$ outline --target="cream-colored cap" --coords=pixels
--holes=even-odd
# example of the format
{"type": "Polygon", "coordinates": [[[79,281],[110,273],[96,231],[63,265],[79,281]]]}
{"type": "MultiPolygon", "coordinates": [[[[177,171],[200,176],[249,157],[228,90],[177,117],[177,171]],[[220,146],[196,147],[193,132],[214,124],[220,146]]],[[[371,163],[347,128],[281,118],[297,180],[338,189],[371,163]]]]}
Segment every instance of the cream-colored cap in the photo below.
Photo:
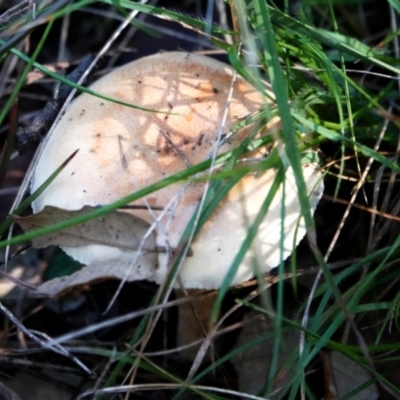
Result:
{"type": "MultiPolygon", "coordinates": [[[[91,89],[104,95],[160,112],[142,111],[82,93],[72,104],[54,131],[39,160],[32,183],[32,191],[36,190],[63,161],[77,149],[78,153],[57,178],[32,205],[35,213],[50,205],[69,210],[77,210],[86,205],[94,206],[107,204],[206,159],[214,149],[226,105],[233,76],[233,69],[225,64],[203,56],[180,52],[168,52],[142,58],[115,70],[93,84],[91,89]]],[[[191,245],[193,255],[185,259],[179,279],[186,288],[203,288],[210,289],[219,287],[267,194],[276,172],[268,169],[264,174],[245,176],[230,192],[213,213],[191,245]]],[[[164,208],[180,193],[179,203],[170,209],[160,223],[161,229],[156,229],[157,245],[176,247],[201,198],[204,188],[204,183],[191,184],[182,183],[169,186],[146,197],[147,203],[153,208],[153,215],[160,215],[159,207],[164,208]]],[[[255,264],[263,273],[276,266],[280,259],[279,245],[282,188],[280,189],[264,221],[261,225],[257,237],[239,269],[232,284],[238,284],[253,277],[255,264]]],[[[249,114],[261,109],[264,103],[271,101],[238,76],[234,83],[227,119],[222,131],[225,136],[232,126],[249,114]]],[[[304,223],[299,220],[300,209],[292,171],[288,170],[286,176],[285,204],[286,209],[284,249],[283,258],[287,258],[305,233],[304,223]]],[[[67,253],[84,264],[117,262],[129,266],[136,253],[109,246],[92,245],[78,248],[63,248],[67,253]]],[[[314,211],[322,191],[322,178],[315,165],[304,166],[304,175],[311,198],[311,204],[314,211]]],[[[221,147],[220,152],[228,151],[238,146],[252,129],[248,127],[237,132],[221,147]]],[[[168,265],[168,254],[160,253],[158,257],[159,265],[152,279],[159,283],[164,279],[168,265]]],[[[148,210],[125,210],[153,223],[153,217],[148,210]]],[[[279,118],[270,124],[275,132],[279,129],[279,118]]],[[[263,157],[262,151],[252,156],[263,157]]],[[[142,258],[143,267],[147,259],[142,258]]],[[[143,200],[134,203],[145,204],[143,200]]]]}

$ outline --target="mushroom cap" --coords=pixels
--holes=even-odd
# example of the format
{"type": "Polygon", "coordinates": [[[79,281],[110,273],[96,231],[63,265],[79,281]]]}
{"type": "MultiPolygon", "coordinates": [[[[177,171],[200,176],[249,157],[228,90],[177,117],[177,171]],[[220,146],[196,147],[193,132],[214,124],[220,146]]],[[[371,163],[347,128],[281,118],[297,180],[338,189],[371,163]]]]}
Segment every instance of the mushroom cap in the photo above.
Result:
{"type": "MultiPolygon", "coordinates": [[[[108,204],[177,172],[206,159],[214,149],[233,77],[233,69],[227,65],[207,57],[180,52],[168,52],[142,58],[116,69],[93,84],[91,89],[106,96],[160,112],[142,111],[83,93],[75,100],[62,118],[42,152],[32,180],[32,191],[36,190],[65,159],[78,149],[77,155],[43,193],[32,204],[34,213],[40,212],[45,206],[50,205],[69,210],[77,210],[86,205],[93,206],[108,204]]],[[[185,259],[179,276],[181,284],[187,288],[217,288],[221,284],[268,192],[276,172],[272,168],[261,174],[245,176],[226,196],[199,232],[191,246],[193,255],[185,259]]],[[[147,196],[145,201],[153,208],[165,207],[179,194],[179,203],[166,212],[155,232],[158,246],[177,247],[182,234],[197,208],[204,190],[204,183],[180,183],[171,185],[147,196]]],[[[253,277],[255,262],[262,273],[278,265],[280,260],[279,241],[282,188],[280,188],[259,230],[257,237],[240,266],[232,284],[238,284],[253,277]]],[[[227,134],[234,125],[247,115],[260,109],[268,99],[238,76],[234,83],[226,121],[221,134],[227,134]]],[[[293,174],[289,168],[286,174],[284,240],[283,259],[287,258],[305,233],[304,223],[299,216],[300,209],[293,174]]],[[[92,245],[76,248],[62,248],[72,257],[85,264],[118,262],[129,267],[137,254],[109,246],[92,245]]],[[[314,211],[322,191],[322,178],[315,165],[307,165],[303,170],[308,189],[311,194],[311,206],[314,211]]],[[[221,148],[220,152],[228,151],[238,146],[248,135],[251,127],[238,130],[221,148]]],[[[151,279],[159,283],[164,279],[168,269],[169,257],[167,253],[158,253],[158,268],[151,279]]],[[[152,213],[147,210],[125,210],[151,223],[160,212],[153,209],[152,213]]],[[[279,130],[279,120],[272,124],[272,130],[279,130]]],[[[148,261],[144,255],[140,260],[142,268],[148,261]]],[[[266,152],[262,150],[253,156],[262,157],[266,152]]],[[[143,198],[133,204],[145,205],[143,198]]]]}

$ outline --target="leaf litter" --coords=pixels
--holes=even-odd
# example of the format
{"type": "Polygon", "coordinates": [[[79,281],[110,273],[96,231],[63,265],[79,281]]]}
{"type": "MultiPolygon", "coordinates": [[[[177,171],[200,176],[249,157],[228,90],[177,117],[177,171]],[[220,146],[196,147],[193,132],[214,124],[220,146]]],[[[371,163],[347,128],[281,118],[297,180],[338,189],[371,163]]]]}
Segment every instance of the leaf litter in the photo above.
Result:
{"type": "MultiPolygon", "coordinates": [[[[57,278],[42,284],[36,292],[36,295],[45,296],[55,296],[73,287],[91,282],[97,282],[107,279],[118,279],[130,281],[149,279],[154,273],[157,267],[157,247],[154,233],[148,234],[150,224],[139,218],[125,212],[115,211],[98,218],[55,232],[32,239],[32,247],[37,248],[52,246],[81,247],[95,244],[117,248],[127,252],[138,251],[138,256],[133,258],[131,266],[127,268],[125,263],[122,267],[118,261],[92,264],[86,266],[71,275],[57,278]],[[151,258],[150,262],[140,263],[141,258],[145,253],[147,261],[151,258]]],[[[12,215],[13,220],[20,225],[24,232],[30,232],[62,222],[66,220],[84,215],[94,210],[94,207],[86,206],[76,211],[69,211],[51,206],[46,206],[41,213],[24,217],[12,215]]]]}

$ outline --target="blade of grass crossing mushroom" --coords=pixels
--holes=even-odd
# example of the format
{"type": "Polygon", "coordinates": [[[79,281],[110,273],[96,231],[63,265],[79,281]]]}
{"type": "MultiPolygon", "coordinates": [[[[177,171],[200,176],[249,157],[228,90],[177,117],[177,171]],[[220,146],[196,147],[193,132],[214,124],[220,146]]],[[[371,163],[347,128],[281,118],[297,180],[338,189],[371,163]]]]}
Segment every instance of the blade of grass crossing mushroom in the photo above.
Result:
{"type": "Polygon", "coordinates": [[[34,237],[47,234],[81,223],[100,217],[125,205],[141,198],[162,188],[182,180],[184,180],[196,173],[209,168],[210,162],[206,160],[205,162],[198,164],[183,171],[179,172],[156,183],[124,197],[119,200],[104,206],[90,213],[55,224],[48,227],[35,230],[26,234],[20,235],[14,238],[0,242],[0,248],[5,247],[11,244],[21,243],[34,237]]]}
{"type": "MultiPolygon", "coordinates": [[[[266,67],[270,74],[272,86],[275,88],[276,99],[282,120],[282,131],[286,148],[285,148],[287,156],[294,171],[299,192],[299,198],[306,225],[308,229],[313,229],[313,224],[305,191],[304,181],[299,172],[299,167],[298,152],[296,151],[294,130],[286,93],[279,88],[284,87],[283,76],[278,59],[278,54],[275,45],[273,34],[268,34],[263,41],[265,59],[267,63],[266,67]]],[[[324,260],[318,249],[311,236],[309,235],[311,247],[318,261],[331,288],[347,319],[350,319],[347,308],[337,287],[335,284],[331,273],[325,264],[324,260]]],[[[271,22],[269,16],[268,9],[264,3],[255,1],[254,4],[256,11],[256,15],[261,22],[259,26],[266,28],[267,32],[273,33],[271,22]]]]}
{"type": "Polygon", "coordinates": [[[275,96],[282,122],[282,135],[285,148],[285,153],[289,162],[293,169],[299,193],[299,198],[307,228],[311,229],[314,225],[310,210],[306,187],[302,173],[300,156],[295,132],[285,83],[273,34],[273,30],[266,4],[261,1],[252,1],[255,10],[257,26],[253,26],[261,41],[264,50],[260,61],[266,61],[264,67],[269,73],[272,86],[274,89],[275,96]],[[264,34],[266,30],[269,34],[264,34]]]}
{"type": "MultiPolygon", "coordinates": [[[[191,177],[198,172],[205,171],[210,165],[210,159],[163,179],[156,183],[146,187],[105,206],[87,214],[77,217],[43,228],[6,240],[0,242],[0,249],[9,245],[23,242],[37,236],[48,234],[68,227],[94,219],[113,211],[160,189],[191,177]]],[[[221,162],[228,159],[233,152],[228,152],[218,156],[216,161],[221,162]]]]}
{"type": "MultiPolygon", "coordinates": [[[[197,212],[196,210],[184,232],[180,241],[180,245],[190,245],[186,241],[191,237],[194,229],[194,234],[195,236],[221,201],[232,188],[246,173],[241,172],[241,173],[234,176],[227,180],[212,182],[209,188],[203,205],[201,214],[195,227],[197,212]]],[[[181,252],[175,261],[173,266],[167,278],[164,288],[167,290],[172,283],[183,260],[185,252],[181,252]]]]}
{"type": "MultiPolygon", "coordinates": [[[[170,176],[156,183],[124,197],[119,200],[107,205],[87,214],[77,217],[72,218],[68,220],[15,237],[11,239],[0,242],[0,248],[8,246],[10,244],[14,244],[29,240],[37,236],[48,234],[74,225],[88,221],[106,214],[106,213],[114,211],[121,207],[138,199],[174,183],[187,179],[199,172],[204,171],[210,166],[210,160],[205,161],[187,169],[170,176]]],[[[217,163],[222,163],[229,159],[234,152],[230,151],[217,156],[217,163]]],[[[260,163],[260,168],[266,168],[274,165],[269,158],[260,163]]]]}
{"type": "Polygon", "coordinates": [[[278,170],[269,192],[264,202],[255,219],[253,224],[249,227],[247,236],[237,254],[219,290],[212,310],[210,319],[212,325],[216,322],[221,308],[222,302],[231,284],[233,278],[242,260],[256,235],[258,228],[268,211],[268,209],[284,177],[284,171],[282,165],[278,170]]]}
{"type": "MultiPolygon", "coordinates": [[[[13,212],[14,215],[19,215],[26,210],[35,199],[39,197],[42,192],[47,188],[68,164],[71,161],[78,151],[77,149],[68,159],[64,161],[56,171],[33,193],[24,200],[13,212]]],[[[13,222],[11,218],[7,217],[5,221],[0,225],[0,238],[13,222]]]]}
{"type": "MultiPolygon", "coordinates": [[[[268,8],[264,2],[255,0],[252,4],[254,8],[256,25],[253,27],[262,44],[263,50],[261,60],[265,63],[264,67],[269,74],[276,98],[277,103],[282,122],[282,136],[285,147],[285,153],[289,162],[293,169],[296,182],[301,210],[308,233],[311,249],[323,271],[326,278],[332,288],[332,290],[344,313],[348,314],[346,310],[346,306],[343,302],[340,292],[334,283],[332,275],[327,267],[323,258],[317,247],[312,234],[315,231],[314,222],[312,218],[306,187],[302,174],[300,156],[298,149],[291,112],[282,69],[280,64],[268,8]]],[[[275,339],[275,349],[280,348],[280,337],[277,335],[275,339]]],[[[279,324],[282,320],[277,320],[274,325],[275,329],[280,330],[279,324]]],[[[274,352],[274,359],[276,360],[278,356],[278,352],[274,352]]],[[[278,364],[273,361],[273,366],[278,364]]]]}
{"type": "MultiPolygon", "coordinates": [[[[255,9],[255,14],[254,21],[249,21],[262,44],[263,53],[262,54],[268,61],[264,67],[269,73],[272,86],[281,119],[282,129],[284,138],[285,150],[293,169],[294,174],[299,192],[301,210],[308,231],[312,225],[308,222],[312,220],[306,188],[302,172],[298,146],[295,135],[291,119],[287,92],[289,83],[284,81],[276,47],[272,33],[273,32],[265,4],[256,0],[249,7],[255,9]],[[307,209],[307,215],[304,215],[304,209],[307,209]]],[[[277,288],[278,286],[276,307],[277,311],[274,320],[274,327],[275,335],[273,345],[274,350],[268,375],[269,387],[266,388],[268,394],[278,367],[278,359],[280,352],[281,342],[284,289],[283,280],[278,280],[277,288]]],[[[285,209],[284,200],[285,196],[283,195],[281,203],[281,220],[279,236],[280,261],[278,266],[278,273],[282,274],[284,265],[282,257],[283,253],[285,209]]],[[[282,184],[283,194],[286,187],[284,175],[286,169],[282,166],[278,172],[283,175],[277,185],[282,184]]],[[[263,292],[261,295],[261,301],[267,306],[267,298],[263,292]]],[[[261,79],[258,79],[259,85],[256,78],[256,86],[262,86],[261,79]]],[[[246,43],[253,43],[247,37],[246,43]]],[[[252,51],[256,50],[254,45],[252,51]]],[[[293,273],[293,278],[297,275],[293,273]]],[[[271,111],[266,110],[268,114],[271,111]]]]}
{"type": "MultiPolygon", "coordinates": [[[[300,156],[290,108],[288,94],[283,72],[280,64],[278,52],[273,32],[274,32],[269,13],[269,10],[265,2],[254,0],[252,6],[254,7],[255,15],[253,28],[261,42],[262,48],[260,59],[265,69],[269,75],[276,99],[276,101],[281,118],[282,130],[282,137],[284,145],[285,156],[289,160],[283,160],[283,164],[289,162],[293,170],[298,191],[298,195],[301,208],[301,213],[304,219],[308,237],[312,240],[311,232],[315,230],[314,223],[311,213],[309,200],[307,195],[307,191],[302,172],[300,156]]],[[[277,313],[274,323],[275,336],[273,345],[274,349],[271,366],[269,372],[269,378],[275,376],[278,365],[279,350],[281,345],[282,313],[277,313]]],[[[284,288],[282,280],[278,284],[278,298],[277,309],[283,311],[283,292],[284,288]]],[[[283,271],[282,259],[279,266],[279,272],[283,271]]],[[[313,252],[317,253],[318,251],[314,245],[313,252]]],[[[285,238],[281,237],[280,246],[285,238]]]]}
{"type": "MultiPolygon", "coordinates": [[[[180,245],[185,245],[190,237],[194,229],[196,235],[215,209],[224,198],[234,185],[238,183],[250,170],[244,168],[232,170],[235,163],[243,154],[247,149],[252,139],[253,134],[250,134],[239,147],[233,150],[221,172],[217,172],[216,174],[209,177],[211,180],[216,179],[211,184],[208,190],[202,209],[201,214],[195,227],[194,225],[196,221],[197,211],[194,214],[184,232],[180,241],[180,245]]],[[[265,160],[259,163],[255,170],[260,172],[279,165],[279,158],[275,148],[265,160]]],[[[176,260],[166,283],[165,287],[168,288],[171,283],[182,260],[182,253],[176,260]]],[[[240,260],[237,265],[240,265],[240,260]]],[[[237,268],[236,266],[235,273],[237,268]]]]}

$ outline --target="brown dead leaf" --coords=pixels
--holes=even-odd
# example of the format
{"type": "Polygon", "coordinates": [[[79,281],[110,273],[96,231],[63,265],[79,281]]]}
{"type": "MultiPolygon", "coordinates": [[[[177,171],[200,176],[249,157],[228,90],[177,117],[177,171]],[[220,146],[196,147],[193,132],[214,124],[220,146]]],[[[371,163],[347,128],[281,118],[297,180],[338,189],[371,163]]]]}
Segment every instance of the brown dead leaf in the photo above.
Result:
{"type": "Polygon", "coordinates": [[[20,400],[20,397],[13,391],[0,382],[0,399],[9,400],[20,400]]]}
{"type": "MultiPolygon", "coordinates": [[[[237,373],[238,379],[238,387],[239,391],[248,394],[257,395],[262,389],[266,385],[270,368],[274,358],[274,352],[273,339],[271,339],[249,348],[235,356],[231,361],[237,373]]],[[[282,397],[282,389],[286,388],[293,379],[294,373],[290,363],[293,354],[297,348],[299,340],[298,332],[293,330],[284,334],[282,338],[282,348],[280,349],[278,363],[278,372],[268,398],[274,400],[282,397]]],[[[251,310],[245,317],[245,324],[241,332],[235,345],[236,349],[256,339],[265,334],[274,332],[274,325],[270,318],[264,315],[260,315],[257,311],[251,310]]]]}
{"type": "MultiPolygon", "coordinates": [[[[55,232],[32,239],[32,246],[35,248],[41,248],[49,246],[80,247],[95,244],[116,247],[125,251],[133,251],[138,250],[144,236],[147,232],[150,226],[146,221],[127,213],[115,211],[98,218],[55,232]]],[[[37,214],[26,217],[12,216],[13,220],[18,223],[25,232],[30,232],[37,229],[46,227],[69,219],[83,215],[95,210],[95,208],[87,206],[77,211],[69,211],[50,206],[46,206],[43,211],[37,214]]],[[[147,252],[156,252],[156,246],[155,237],[153,233],[147,238],[142,251],[147,252]]]]}
{"type": "MultiPolygon", "coordinates": [[[[336,385],[337,398],[342,398],[351,392],[357,389],[364,384],[372,379],[371,374],[364,368],[342,354],[335,351],[331,355],[331,363],[333,372],[334,382],[336,385]]],[[[378,389],[375,383],[371,383],[370,385],[351,397],[352,399],[359,400],[373,400],[378,399],[379,395],[378,389]]]]}
{"type": "Polygon", "coordinates": [[[23,371],[19,371],[12,379],[7,381],[3,378],[9,388],[8,390],[12,389],[15,393],[14,393],[8,397],[2,397],[2,393],[0,391],[0,399],[20,400],[18,399],[27,400],[42,400],[49,399],[66,400],[70,399],[72,395],[71,391],[68,391],[58,385],[57,386],[50,381],[46,381],[23,371]]]}

